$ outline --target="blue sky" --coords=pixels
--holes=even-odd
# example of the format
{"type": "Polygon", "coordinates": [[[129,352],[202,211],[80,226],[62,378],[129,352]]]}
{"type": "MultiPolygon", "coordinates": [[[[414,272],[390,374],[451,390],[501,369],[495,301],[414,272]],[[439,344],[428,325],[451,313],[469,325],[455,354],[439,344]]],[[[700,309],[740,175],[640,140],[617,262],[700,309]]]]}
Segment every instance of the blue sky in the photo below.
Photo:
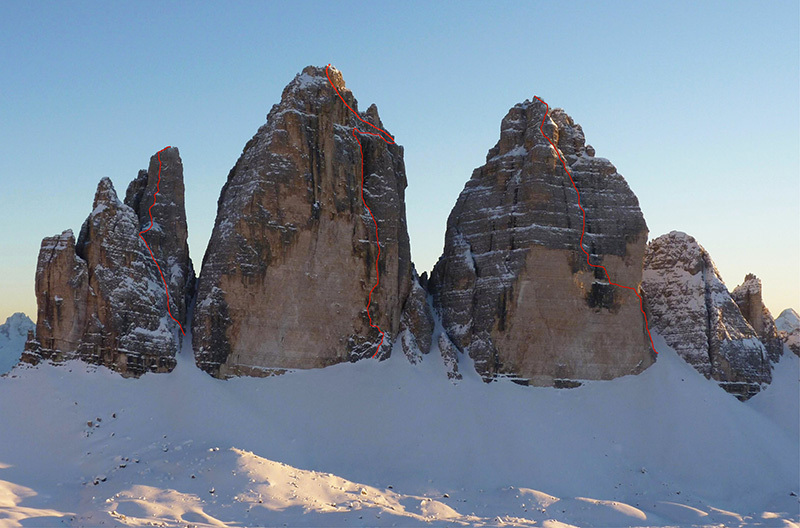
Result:
{"type": "Polygon", "coordinates": [[[17,310],[35,317],[34,276],[40,239],[70,228],[77,232],[90,209],[98,180],[111,176],[119,194],[156,151],[167,145],[179,146],[184,163],[190,251],[198,269],[212,228],[220,189],[247,140],[253,135],[287,83],[306,65],[335,64],[363,108],[376,102],[385,126],[405,148],[408,178],[407,209],[413,257],[420,272],[431,268],[442,250],[446,218],[465,182],[498,139],[500,121],[512,105],[538,94],[553,107],[563,107],[583,127],[588,141],[623,174],[638,197],[653,238],[676,228],[694,235],[710,252],[731,289],[750,271],[762,277],[767,305],[775,314],[788,306],[800,309],[800,197],[799,13],[797,2],[486,2],[231,2],[0,2],[0,258],[0,321],[17,310]]]}

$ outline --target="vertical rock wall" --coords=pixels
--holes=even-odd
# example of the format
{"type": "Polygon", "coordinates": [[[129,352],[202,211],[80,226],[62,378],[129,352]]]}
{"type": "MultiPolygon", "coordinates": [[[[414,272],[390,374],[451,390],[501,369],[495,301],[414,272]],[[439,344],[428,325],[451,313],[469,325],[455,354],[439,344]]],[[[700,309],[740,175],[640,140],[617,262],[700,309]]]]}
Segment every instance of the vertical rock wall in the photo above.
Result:
{"type": "Polygon", "coordinates": [[[604,265],[615,282],[638,289],[647,230],[637,199],[610,161],[595,156],[594,149],[585,143],[581,127],[559,108],[548,113],[544,103],[527,101],[512,108],[502,121],[500,141],[488,152],[486,164],[473,172],[449,217],[444,251],[429,280],[435,304],[451,342],[474,359],[477,370],[486,380],[501,374],[539,385],[573,386],[579,379],[607,379],[640,372],[655,360],[636,293],[609,285],[603,272],[588,265],[580,246],[582,220],[578,196],[551,145],[539,129],[544,117],[544,132],[558,145],[577,185],[586,214],[584,244],[593,264],[604,265]]]}
{"type": "Polygon", "coordinates": [[[182,161],[177,147],[170,147],[152,156],[147,170],[140,171],[138,176],[129,184],[124,202],[137,213],[141,230],[150,229],[143,235],[152,250],[164,276],[169,290],[170,303],[172,315],[185,326],[188,305],[194,293],[195,275],[188,247],[188,229],[185,212],[185,192],[182,161]],[[151,226],[150,219],[151,213],[153,221],[151,226]]]}
{"type": "Polygon", "coordinates": [[[761,384],[771,382],[771,370],[765,347],[732,298],[709,254],[693,237],[681,232],[673,231],[650,242],[646,252],[643,284],[649,309],[651,325],[679,355],[707,378],[716,380],[727,391],[743,400],[760,391],[761,384]]]}
{"type": "Polygon", "coordinates": [[[762,299],[762,287],[761,280],[753,274],[748,274],[742,284],[738,286],[731,292],[731,296],[738,306],[742,314],[751,326],[767,351],[767,356],[771,363],[777,363],[783,351],[783,343],[779,335],[772,316],[762,299]]]}
{"type": "MultiPolygon", "coordinates": [[[[361,199],[361,151],[352,129],[374,132],[347,108],[329,82],[324,68],[307,67],[285,88],[280,103],[272,107],[266,123],[246,145],[221,192],[215,226],[203,261],[193,325],[193,342],[198,365],[215,376],[265,375],[288,368],[311,368],[373,356],[382,336],[370,325],[367,307],[371,290],[377,280],[375,265],[378,249],[373,222],[361,199]]],[[[402,309],[413,284],[404,200],[406,181],[402,147],[362,133],[364,199],[376,219],[380,242],[379,285],[372,294],[370,312],[373,322],[387,334],[378,356],[387,355],[400,328],[402,309]]],[[[330,69],[330,77],[349,106],[364,120],[385,130],[374,105],[362,113],[338,70],[330,69]]]]}
{"type": "MultiPolygon", "coordinates": [[[[151,222],[147,209],[158,177],[151,160],[150,170],[141,173],[129,189],[129,206],[120,201],[110,179],[104,177],[98,185],[91,213],[83,225],[77,242],[71,230],[43,240],[38,259],[36,278],[38,313],[35,337],[28,340],[22,360],[32,364],[44,359],[56,361],[77,358],[95,364],[103,365],[129,376],[137,376],[147,371],[164,372],[173,369],[180,340],[178,326],[167,313],[167,296],[160,274],[139,234],[151,222]]],[[[164,205],[153,207],[153,228],[145,235],[170,287],[171,309],[176,318],[185,318],[186,292],[194,280],[186,243],[187,229],[183,201],[182,171],[177,148],[161,154],[168,159],[166,171],[162,171],[158,202],[164,205]]]]}

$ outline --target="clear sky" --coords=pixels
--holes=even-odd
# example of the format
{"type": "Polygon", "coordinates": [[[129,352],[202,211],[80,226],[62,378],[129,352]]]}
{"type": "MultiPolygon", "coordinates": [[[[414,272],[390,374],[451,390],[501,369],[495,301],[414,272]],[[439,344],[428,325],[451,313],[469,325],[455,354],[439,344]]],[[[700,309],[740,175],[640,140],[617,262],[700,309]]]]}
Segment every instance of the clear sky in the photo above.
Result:
{"type": "Polygon", "coordinates": [[[800,310],[800,142],[798,2],[393,2],[13,2],[0,0],[0,320],[18,310],[35,318],[34,276],[40,240],[70,227],[77,233],[90,210],[97,181],[109,175],[120,195],[153,153],[167,145],[179,146],[184,163],[190,251],[198,269],[213,225],[218,195],[231,167],[287,84],[305,65],[335,64],[363,108],[376,102],[385,126],[405,148],[408,178],[407,211],[413,258],[420,272],[431,268],[441,252],[447,215],[474,168],[484,164],[486,152],[498,139],[500,121],[512,105],[538,94],[553,107],[563,107],[584,129],[588,142],[615,164],[637,195],[653,238],[676,228],[694,235],[712,255],[731,290],[750,271],[762,277],[766,303],[775,315],[788,306],[800,310]]]}

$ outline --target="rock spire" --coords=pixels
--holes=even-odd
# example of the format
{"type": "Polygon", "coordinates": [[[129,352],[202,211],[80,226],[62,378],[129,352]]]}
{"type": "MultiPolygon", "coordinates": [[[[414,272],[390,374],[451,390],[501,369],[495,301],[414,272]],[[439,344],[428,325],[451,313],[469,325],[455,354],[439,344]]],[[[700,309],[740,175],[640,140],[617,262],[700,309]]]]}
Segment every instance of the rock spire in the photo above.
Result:
{"type": "Polygon", "coordinates": [[[553,148],[540,130],[542,120],[544,133],[558,146],[578,187],[586,217],[584,244],[594,264],[604,265],[615,282],[637,288],[641,277],[641,264],[648,232],[637,199],[610,161],[596,156],[593,148],[585,143],[583,131],[562,109],[549,110],[541,101],[526,101],[513,107],[502,120],[500,139],[487,155],[486,164],[474,170],[448,219],[444,252],[431,274],[430,285],[436,310],[440,313],[447,335],[457,348],[471,355],[480,374],[487,380],[499,375],[508,375],[521,382],[539,385],[573,386],[583,379],[607,379],[640,372],[655,361],[636,293],[610,285],[602,271],[588,265],[580,247],[582,218],[577,195],[553,148]]]}
{"type": "MultiPolygon", "coordinates": [[[[293,79],[267,117],[267,121],[249,141],[229,175],[220,195],[214,229],[203,262],[193,326],[196,364],[216,376],[264,375],[290,368],[312,368],[373,356],[381,337],[370,325],[367,310],[370,291],[377,281],[375,263],[378,250],[373,222],[361,199],[363,168],[363,195],[376,220],[380,239],[379,284],[371,296],[371,320],[387,334],[378,356],[386,356],[401,328],[402,312],[412,288],[412,268],[406,223],[404,193],[407,184],[401,146],[367,135],[360,135],[361,150],[352,129],[373,132],[339,98],[323,68],[309,66],[293,79]]],[[[329,69],[330,78],[349,106],[365,121],[385,130],[374,104],[362,112],[338,69],[329,69]]]]}
{"type": "MultiPolygon", "coordinates": [[[[104,177],[98,184],[91,214],[83,224],[77,242],[71,230],[44,239],[39,254],[35,285],[38,308],[36,332],[28,341],[22,360],[32,364],[44,359],[56,361],[77,358],[114,369],[127,376],[138,376],[147,371],[168,372],[174,367],[176,354],[181,342],[176,324],[167,314],[167,294],[159,272],[139,234],[150,222],[149,208],[158,177],[154,156],[147,171],[142,171],[129,188],[125,203],[120,201],[110,179],[104,177]]],[[[186,243],[187,229],[183,198],[183,173],[178,150],[173,148],[162,152],[161,188],[156,206],[152,208],[153,226],[146,236],[170,289],[171,312],[185,321],[187,294],[193,286],[194,277],[186,243]]]]}

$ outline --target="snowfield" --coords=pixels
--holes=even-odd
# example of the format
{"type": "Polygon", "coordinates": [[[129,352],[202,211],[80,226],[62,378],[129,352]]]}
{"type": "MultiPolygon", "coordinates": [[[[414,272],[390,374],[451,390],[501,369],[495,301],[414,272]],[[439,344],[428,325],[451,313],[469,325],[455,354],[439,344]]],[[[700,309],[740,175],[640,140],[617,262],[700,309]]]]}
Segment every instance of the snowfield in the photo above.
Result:
{"type": "Polygon", "coordinates": [[[0,380],[0,525],[5,526],[465,526],[796,526],[800,521],[799,359],[788,351],[776,368],[773,384],[746,403],[741,403],[687,365],[654,333],[659,361],[643,373],[607,382],[589,382],[575,389],[521,387],[507,380],[485,385],[465,358],[461,359],[462,382],[451,383],[435,350],[418,365],[409,364],[397,347],[389,361],[364,361],[266,378],[214,379],[195,368],[190,352],[182,352],[173,374],[147,374],[137,381],[74,361],[60,366],[17,367],[0,380]]]}

